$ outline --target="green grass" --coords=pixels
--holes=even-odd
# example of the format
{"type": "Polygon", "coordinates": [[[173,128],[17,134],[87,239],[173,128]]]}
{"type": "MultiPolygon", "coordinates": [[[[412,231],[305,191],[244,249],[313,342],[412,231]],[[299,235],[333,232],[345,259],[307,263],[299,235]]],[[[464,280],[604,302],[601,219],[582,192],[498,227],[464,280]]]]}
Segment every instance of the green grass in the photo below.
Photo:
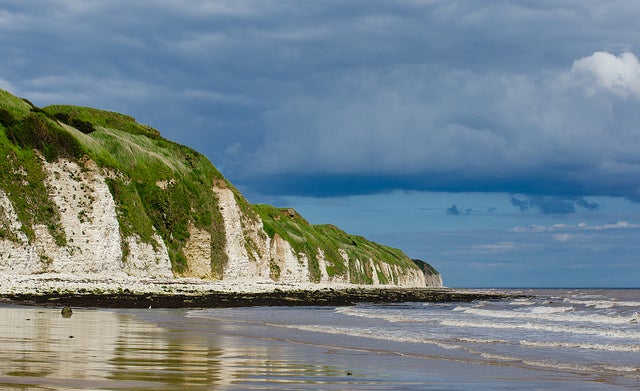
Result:
{"type": "MultiPolygon", "coordinates": [[[[327,272],[330,277],[339,276],[346,276],[348,267],[352,283],[369,284],[373,283],[372,270],[367,270],[363,273],[356,271],[355,263],[357,259],[365,265],[365,269],[369,267],[369,259],[373,260],[374,264],[378,265],[382,262],[407,268],[416,268],[415,264],[400,250],[372,242],[360,236],[351,235],[332,225],[311,225],[301,216],[297,213],[291,218],[288,208],[281,209],[268,205],[254,205],[255,209],[263,220],[266,233],[272,238],[277,234],[290,243],[295,252],[306,254],[309,259],[309,273],[313,281],[320,281],[320,272],[317,259],[318,255],[318,249],[322,249],[327,265],[327,272]],[[339,252],[340,248],[347,253],[351,264],[347,265],[339,252]]],[[[390,283],[383,273],[376,273],[381,283],[390,283]]]]}
{"type": "Polygon", "coordinates": [[[160,132],[149,126],[137,123],[133,117],[118,113],[102,110],[86,107],[63,105],[52,105],[43,108],[42,110],[52,117],[57,118],[70,125],[74,120],[78,120],[98,126],[114,129],[132,134],[144,135],[151,138],[160,139],[160,132]]]}
{"type": "Polygon", "coordinates": [[[85,151],[75,137],[68,132],[42,113],[34,112],[17,121],[11,126],[5,128],[5,134],[13,143],[24,149],[35,149],[40,151],[44,156],[47,161],[52,162],[61,157],[73,159],[78,159],[84,155],[85,151]]]}
{"type": "Polygon", "coordinates": [[[20,119],[31,112],[31,106],[23,100],[15,96],[4,90],[0,89],[0,108],[4,109],[11,113],[15,118],[20,119]]]}

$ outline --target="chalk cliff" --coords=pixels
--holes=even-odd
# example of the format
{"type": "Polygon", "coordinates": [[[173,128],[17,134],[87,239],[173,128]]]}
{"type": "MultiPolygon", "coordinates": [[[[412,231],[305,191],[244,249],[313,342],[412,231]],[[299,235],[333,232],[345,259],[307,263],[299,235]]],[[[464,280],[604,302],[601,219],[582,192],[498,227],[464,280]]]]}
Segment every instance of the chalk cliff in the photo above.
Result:
{"type": "Polygon", "coordinates": [[[227,181],[205,157],[190,149],[162,138],[159,132],[125,115],[83,107],[65,106],[37,107],[0,89],[0,264],[0,273],[21,275],[43,273],[54,273],[174,278],[181,277],[233,280],[267,280],[285,283],[314,282],[409,286],[441,286],[442,282],[438,271],[413,261],[400,251],[346,233],[333,226],[312,226],[293,209],[280,209],[265,205],[251,205],[233,185],[227,181]]]}

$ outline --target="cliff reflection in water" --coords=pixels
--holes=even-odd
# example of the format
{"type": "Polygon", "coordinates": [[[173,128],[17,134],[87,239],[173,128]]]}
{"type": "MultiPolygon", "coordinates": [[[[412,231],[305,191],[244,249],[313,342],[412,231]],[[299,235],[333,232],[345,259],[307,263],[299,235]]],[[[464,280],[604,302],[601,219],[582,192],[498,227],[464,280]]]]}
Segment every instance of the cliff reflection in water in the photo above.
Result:
{"type": "Polygon", "coordinates": [[[170,389],[191,387],[196,389],[214,386],[221,388],[240,382],[261,382],[266,381],[287,382],[287,378],[308,374],[332,376],[333,369],[269,359],[275,346],[259,346],[243,343],[233,346],[239,340],[223,336],[218,337],[215,328],[197,332],[181,329],[171,330],[138,320],[133,316],[96,310],[75,310],[71,318],[66,319],[61,316],[60,309],[0,306],[0,388],[24,385],[46,388],[85,388],[170,389]]]}

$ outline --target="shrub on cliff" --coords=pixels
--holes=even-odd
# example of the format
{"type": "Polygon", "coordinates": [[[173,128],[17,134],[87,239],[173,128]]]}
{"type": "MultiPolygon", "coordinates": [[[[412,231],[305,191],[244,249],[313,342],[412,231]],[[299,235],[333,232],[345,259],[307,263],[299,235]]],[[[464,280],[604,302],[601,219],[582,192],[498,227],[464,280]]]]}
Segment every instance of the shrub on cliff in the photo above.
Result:
{"type": "Polygon", "coordinates": [[[95,131],[95,129],[92,123],[87,121],[84,121],[80,119],[75,118],[71,120],[71,125],[82,132],[82,133],[89,134],[95,131]]]}
{"type": "Polygon", "coordinates": [[[7,129],[14,125],[17,122],[14,116],[7,110],[3,108],[0,108],[0,124],[2,124],[7,129]]]}
{"type": "Polygon", "coordinates": [[[61,129],[44,115],[37,113],[32,113],[13,126],[7,129],[7,136],[13,142],[23,148],[28,147],[36,149],[43,153],[46,160],[50,162],[55,160],[59,157],[64,157],[76,159],[80,158],[83,154],[83,149],[79,142],[69,133],[61,129]]]}
{"type": "Polygon", "coordinates": [[[94,126],[91,122],[87,121],[77,118],[70,117],[68,113],[62,112],[55,112],[51,117],[61,122],[74,127],[80,131],[85,134],[90,134],[96,130],[94,126]]]}

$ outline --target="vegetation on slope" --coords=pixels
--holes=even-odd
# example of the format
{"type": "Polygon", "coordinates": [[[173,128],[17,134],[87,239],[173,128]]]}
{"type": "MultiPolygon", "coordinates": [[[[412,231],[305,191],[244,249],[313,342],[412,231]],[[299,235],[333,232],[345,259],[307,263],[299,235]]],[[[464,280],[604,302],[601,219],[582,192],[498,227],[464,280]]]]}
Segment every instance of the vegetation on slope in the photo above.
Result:
{"type": "MultiPolygon", "coordinates": [[[[138,235],[142,241],[156,245],[153,236],[155,231],[161,236],[167,246],[174,271],[183,273],[186,263],[183,248],[189,237],[189,224],[207,231],[212,234],[212,272],[220,277],[226,261],[224,225],[211,187],[213,180],[225,180],[206,157],[188,148],[161,138],[157,130],[138,123],[131,117],[111,112],[81,107],[56,105],[41,109],[0,89],[0,152],[5,159],[0,159],[0,169],[3,174],[0,180],[0,188],[6,192],[15,207],[25,232],[30,239],[34,238],[33,225],[45,224],[59,244],[65,244],[64,234],[60,228],[59,212],[48,196],[44,183],[45,176],[36,153],[40,153],[50,162],[62,157],[79,162],[86,155],[111,174],[107,181],[117,205],[117,214],[123,239],[133,235],[138,235]]],[[[0,235],[7,236],[10,232],[2,226],[0,235]]],[[[125,240],[122,247],[127,251],[125,240]]]]}
{"type": "MultiPolygon", "coordinates": [[[[66,244],[66,238],[60,224],[60,216],[56,206],[49,197],[44,182],[46,176],[35,150],[39,150],[49,160],[61,155],[77,155],[80,151],[79,144],[55,127],[51,120],[41,113],[32,111],[32,106],[0,89],[0,173],[0,187],[10,199],[22,224],[21,229],[30,241],[35,237],[34,225],[45,225],[59,246],[66,244]]],[[[0,238],[7,238],[17,240],[5,224],[0,227],[0,238]]]]}
{"type": "Polygon", "coordinates": [[[441,274],[432,266],[428,263],[422,260],[418,259],[412,259],[412,260],[418,267],[421,270],[426,274],[429,274],[437,276],[441,274]]]}
{"type": "MultiPolygon", "coordinates": [[[[224,226],[214,194],[211,190],[212,182],[223,178],[207,158],[189,148],[163,139],[155,129],[138,123],[131,117],[116,113],[83,107],[55,105],[42,109],[53,118],[61,118],[70,123],[87,123],[93,126],[92,132],[79,132],[70,127],[66,128],[86,147],[90,156],[99,166],[113,170],[114,174],[107,181],[117,205],[118,218],[123,236],[138,235],[144,242],[156,244],[153,239],[154,230],[162,237],[167,247],[174,270],[179,273],[184,272],[187,265],[183,249],[189,237],[189,224],[212,233],[212,272],[220,277],[226,261],[224,226]]],[[[125,241],[123,248],[128,251],[125,241]]]]}
{"type": "MultiPolygon", "coordinates": [[[[317,258],[319,250],[323,252],[326,263],[327,272],[330,277],[339,276],[345,276],[349,269],[352,283],[367,284],[372,283],[371,270],[359,271],[355,264],[358,259],[368,270],[370,258],[378,266],[383,262],[393,265],[398,265],[404,268],[416,268],[415,264],[400,250],[372,242],[360,236],[348,234],[333,225],[311,225],[305,219],[292,209],[285,208],[281,209],[268,205],[254,205],[263,221],[265,230],[272,239],[276,234],[290,243],[296,253],[302,253],[308,256],[311,281],[320,281],[320,271],[317,258]],[[348,266],[338,249],[345,251],[348,256],[350,264],[348,266]]],[[[378,269],[377,276],[381,284],[396,282],[388,280],[387,276],[378,269]]]]}

